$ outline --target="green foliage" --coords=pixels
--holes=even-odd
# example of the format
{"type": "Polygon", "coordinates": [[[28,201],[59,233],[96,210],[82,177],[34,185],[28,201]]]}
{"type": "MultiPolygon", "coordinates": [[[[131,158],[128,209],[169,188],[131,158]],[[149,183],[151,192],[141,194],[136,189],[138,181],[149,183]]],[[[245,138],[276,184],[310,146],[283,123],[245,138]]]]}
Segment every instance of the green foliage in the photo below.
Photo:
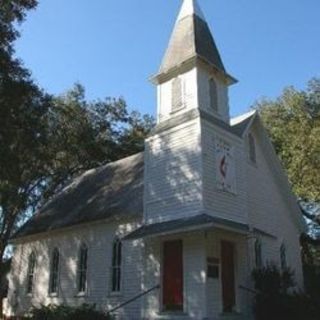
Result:
{"type": "Polygon", "coordinates": [[[304,268],[305,288],[306,292],[312,297],[315,298],[320,297],[320,266],[315,264],[304,264],[304,268]]]}
{"type": "Polygon", "coordinates": [[[37,0],[2,0],[0,3],[0,80],[1,82],[4,78],[8,78],[17,80],[28,76],[29,72],[21,66],[20,61],[13,57],[14,55],[14,49],[13,44],[15,40],[19,37],[19,32],[17,29],[17,25],[24,21],[27,11],[36,7],[37,3],[37,0]]]}
{"type": "Polygon", "coordinates": [[[96,310],[96,306],[94,305],[83,304],[81,307],[70,307],[62,305],[62,306],[51,305],[47,306],[43,306],[40,308],[33,308],[30,313],[26,319],[35,320],[93,320],[91,319],[100,320],[112,320],[111,316],[106,315],[102,312],[96,310]]]}
{"type": "Polygon", "coordinates": [[[287,171],[295,193],[300,198],[316,201],[320,199],[320,138],[320,79],[313,79],[308,84],[306,91],[299,91],[291,87],[285,89],[281,96],[274,101],[270,100],[265,100],[261,101],[255,106],[258,110],[274,144],[277,153],[280,157],[284,166],[287,171]]]}
{"type": "Polygon", "coordinates": [[[256,320],[315,320],[320,318],[320,302],[319,297],[312,297],[301,292],[294,292],[295,281],[293,272],[289,269],[281,271],[273,264],[270,264],[265,267],[253,271],[252,275],[255,285],[256,290],[254,308],[254,312],[256,320]]]}
{"type": "Polygon", "coordinates": [[[276,295],[283,293],[287,293],[289,289],[295,286],[294,277],[294,273],[289,269],[284,270],[280,272],[277,266],[271,263],[261,268],[256,269],[252,272],[252,276],[254,280],[255,284],[255,288],[258,292],[262,292],[269,296],[276,295]]]}
{"type": "Polygon", "coordinates": [[[153,125],[153,118],[135,113],[129,113],[124,98],[114,99],[109,98],[97,101],[86,101],[83,86],[77,85],[63,96],[57,97],[49,96],[34,83],[29,72],[14,55],[14,42],[19,36],[18,26],[24,19],[28,10],[35,8],[38,0],[1,0],[0,5],[0,273],[4,254],[9,239],[18,227],[28,219],[39,206],[49,198],[72,177],[87,169],[92,168],[143,150],[143,142],[153,125]]]}

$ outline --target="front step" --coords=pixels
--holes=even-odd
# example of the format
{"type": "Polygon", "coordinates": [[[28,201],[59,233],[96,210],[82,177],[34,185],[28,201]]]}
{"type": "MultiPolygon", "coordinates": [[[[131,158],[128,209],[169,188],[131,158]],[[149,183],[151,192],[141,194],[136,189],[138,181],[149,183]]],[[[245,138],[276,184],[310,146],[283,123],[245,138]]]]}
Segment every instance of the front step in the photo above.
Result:
{"type": "Polygon", "coordinates": [[[253,320],[253,318],[239,313],[232,313],[230,314],[223,314],[217,319],[222,320],[253,320]]]}

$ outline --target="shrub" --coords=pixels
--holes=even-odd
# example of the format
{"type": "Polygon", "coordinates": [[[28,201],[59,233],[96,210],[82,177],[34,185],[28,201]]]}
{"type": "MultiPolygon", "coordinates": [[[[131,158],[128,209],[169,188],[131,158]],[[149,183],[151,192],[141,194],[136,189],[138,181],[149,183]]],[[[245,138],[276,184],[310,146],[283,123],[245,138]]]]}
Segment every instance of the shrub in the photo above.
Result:
{"type": "Polygon", "coordinates": [[[256,295],[255,294],[254,313],[257,320],[316,320],[320,319],[320,301],[318,297],[318,301],[301,292],[294,291],[295,284],[294,273],[289,269],[281,271],[274,264],[270,264],[265,267],[253,271],[252,276],[255,283],[256,295]]]}
{"type": "Polygon", "coordinates": [[[91,319],[100,320],[112,320],[111,316],[104,314],[103,312],[97,311],[95,305],[84,304],[80,307],[71,307],[63,305],[59,306],[53,305],[46,306],[42,306],[39,308],[33,308],[30,312],[28,319],[33,320],[93,320],[91,319]]]}

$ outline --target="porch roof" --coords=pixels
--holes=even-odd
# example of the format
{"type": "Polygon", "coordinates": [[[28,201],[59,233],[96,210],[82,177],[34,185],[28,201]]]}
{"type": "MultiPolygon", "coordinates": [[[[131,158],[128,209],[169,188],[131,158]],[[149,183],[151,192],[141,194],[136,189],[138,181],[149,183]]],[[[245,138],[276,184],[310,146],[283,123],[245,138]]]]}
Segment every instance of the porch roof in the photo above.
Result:
{"type": "Polygon", "coordinates": [[[245,233],[249,232],[249,226],[245,224],[229,220],[211,216],[206,214],[203,214],[194,216],[175,220],[162,222],[151,224],[146,224],[137,229],[124,237],[124,240],[132,240],[169,234],[180,232],[192,231],[216,227],[217,228],[222,228],[236,231],[240,232],[245,233]]]}

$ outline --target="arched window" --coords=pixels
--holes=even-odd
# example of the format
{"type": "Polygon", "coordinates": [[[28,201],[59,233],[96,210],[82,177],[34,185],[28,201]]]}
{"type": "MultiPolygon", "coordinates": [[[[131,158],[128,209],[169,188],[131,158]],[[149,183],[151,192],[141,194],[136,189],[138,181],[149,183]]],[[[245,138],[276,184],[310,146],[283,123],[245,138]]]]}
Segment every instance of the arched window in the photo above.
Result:
{"type": "Polygon", "coordinates": [[[113,243],[112,254],[112,292],[119,292],[121,289],[121,270],[122,250],[122,245],[121,241],[117,238],[116,238],[113,243]]]}
{"type": "Polygon", "coordinates": [[[58,292],[58,287],[59,271],[60,257],[59,250],[56,248],[55,248],[52,253],[50,271],[49,291],[50,294],[54,294],[58,292]]]}
{"type": "Polygon", "coordinates": [[[286,247],[283,243],[280,248],[280,258],[281,266],[282,270],[285,270],[287,267],[287,258],[286,247]]]}
{"type": "Polygon", "coordinates": [[[262,253],[262,245],[260,240],[258,238],[255,242],[255,262],[256,268],[261,268],[263,266],[262,253]]]}
{"type": "Polygon", "coordinates": [[[182,82],[181,78],[177,77],[173,80],[172,85],[172,110],[170,111],[174,112],[177,111],[183,107],[183,93],[182,82]]]}
{"type": "Polygon", "coordinates": [[[34,252],[32,252],[29,257],[28,262],[28,266],[27,283],[27,294],[32,294],[33,291],[34,277],[36,262],[36,257],[34,252]]]}
{"type": "Polygon", "coordinates": [[[252,134],[249,134],[248,138],[249,150],[249,157],[251,162],[256,163],[256,147],[255,140],[252,134]]]}
{"type": "Polygon", "coordinates": [[[88,253],[88,249],[86,245],[84,244],[82,244],[79,251],[78,270],[78,292],[82,293],[86,291],[87,283],[87,267],[88,253]]]}
{"type": "Polygon", "coordinates": [[[209,85],[210,101],[210,105],[212,109],[216,112],[218,112],[218,103],[217,86],[215,81],[213,78],[209,80],[209,85]]]}

